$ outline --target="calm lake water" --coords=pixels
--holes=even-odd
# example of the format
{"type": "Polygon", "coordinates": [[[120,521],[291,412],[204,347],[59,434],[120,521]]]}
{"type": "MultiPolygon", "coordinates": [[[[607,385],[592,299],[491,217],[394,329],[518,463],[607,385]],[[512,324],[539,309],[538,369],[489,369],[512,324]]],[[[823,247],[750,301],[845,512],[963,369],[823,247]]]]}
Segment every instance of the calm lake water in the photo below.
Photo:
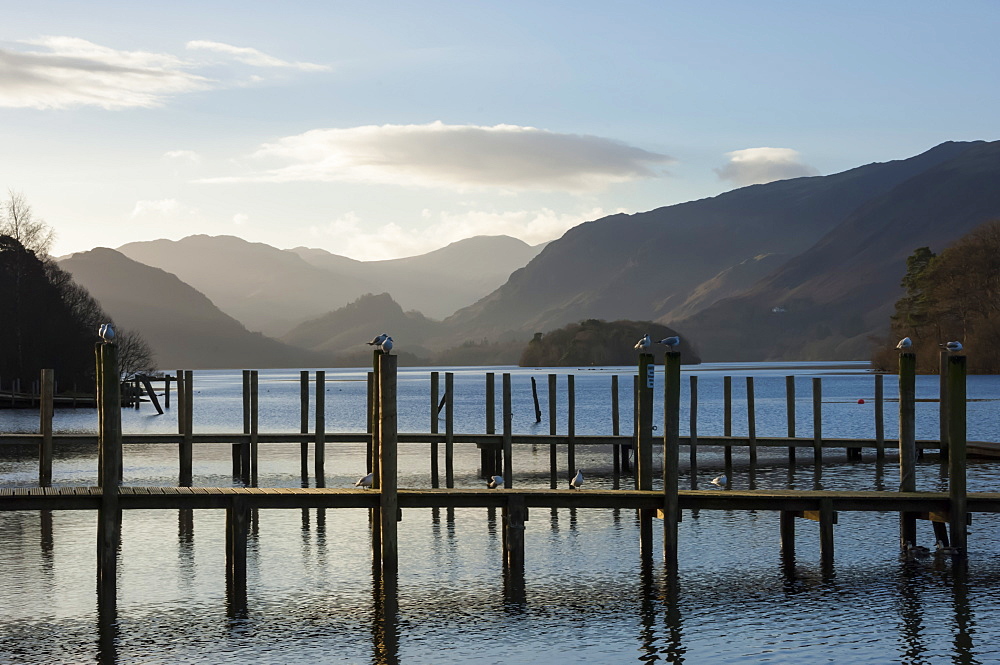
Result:
{"type": "MultiPolygon", "coordinates": [[[[523,588],[505,581],[502,571],[499,514],[485,509],[410,510],[399,525],[400,570],[388,626],[373,576],[367,510],[260,511],[249,552],[247,612],[232,612],[226,598],[224,511],[194,511],[193,529],[186,530],[176,511],[124,511],[117,622],[102,626],[96,604],[96,515],[88,511],[53,512],[50,523],[37,511],[0,513],[0,663],[118,663],[610,663],[993,663],[1000,662],[1000,517],[977,514],[970,529],[968,570],[946,558],[907,559],[899,554],[896,513],[841,513],[836,530],[836,560],[832,576],[820,570],[817,524],[802,521],[797,528],[797,560],[789,567],[780,560],[777,513],[750,511],[686,511],[680,526],[680,583],[669,585],[659,564],[644,570],[638,554],[638,522],[633,512],[605,510],[533,510],[527,523],[523,588]]],[[[874,437],[874,376],[859,364],[708,364],[684,369],[682,434],[689,423],[688,376],[698,375],[700,435],[723,434],[723,375],[733,376],[734,434],[746,433],[745,376],[754,376],[757,436],[785,436],[785,375],[796,375],[797,434],[812,436],[811,377],[823,377],[823,434],[832,437],[874,437]]],[[[784,451],[761,452],[757,469],[748,468],[745,449],[736,449],[733,488],[893,489],[898,486],[897,458],[891,448],[883,465],[866,452],[864,462],[845,462],[843,451],[829,451],[823,469],[815,470],[809,450],[789,469],[784,451]]],[[[512,373],[515,433],[548,433],[549,423],[535,424],[529,377],[537,377],[543,414],[547,414],[547,370],[454,367],[456,432],[485,432],[485,376],[512,373]]],[[[632,431],[631,367],[559,370],[559,433],[566,432],[565,373],[575,374],[577,434],[611,433],[611,375],[621,377],[621,432],[632,431]]],[[[199,370],[195,375],[194,431],[242,431],[240,372],[199,370]]],[[[326,431],[364,431],[366,374],[363,370],[327,370],[326,431]]],[[[298,370],[260,372],[260,430],[299,431],[298,370]]],[[[125,484],[174,485],[178,482],[175,445],[125,446],[125,484]]],[[[1000,440],[1000,377],[971,377],[968,382],[969,440],[1000,440]]],[[[403,369],[399,376],[400,431],[427,431],[430,409],[429,369],[403,369]]],[[[298,444],[261,444],[260,486],[299,487],[298,444]]],[[[57,447],[54,485],[95,485],[96,457],[92,447],[57,447]]],[[[209,443],[195,448],[194,485],[232,486],[229,445],[209,443]]],[[[327,487],[349,486],[365,471],[362,445],[327,445],[327,487]]],[[[548,446],[515,446],[514,487],[548,487],[548,446]]],[[[32,486],[38,475],[33,449],[0,448],[0,487],[32,486]]],[[[430,487],[428,446],[403,444],[400,451],[400,488],[430,487]]],[[[937,376],[917,379],[917,437],[935,439],[937,430],[937,376]]],[[[612,487],[611,456],[607,448],[583,447],[576,454],[588,488],[612,487]]],[[[177,431],[176,408],[161,417],[147,405],[122,412],[125,432],[177,431]]],[[[969,464],[969,491],[1000,489],[1000,462],[975,460],[969,464]]],[[[456,486],[480,487],[475,446],[456,445],[456,486]]],[[[83,409],[57,411],[55,426],[59,432],[95,432],[96,413],[83,409]]],[[[948,483],[936,458],[930,454],[918,466],[917,489],[945,490],[948,483]]],[[[37,431],[37,411],[0,410],[0,432],[37,431]]],[[[721,449],[700,450],[696,482],[702,487],[723,468],[721,449]]],[[[896,437],[896,377],[885,377],[886,438],[896,437]]],[[[920,545],[934,546],[929,523],[919,523],[920,545]]],[[[657,377],[656,405],[662,405],[662,376],[657,377]]],[[[684,468],[680,486],[690,487],[690,471],[684,468]]]]}

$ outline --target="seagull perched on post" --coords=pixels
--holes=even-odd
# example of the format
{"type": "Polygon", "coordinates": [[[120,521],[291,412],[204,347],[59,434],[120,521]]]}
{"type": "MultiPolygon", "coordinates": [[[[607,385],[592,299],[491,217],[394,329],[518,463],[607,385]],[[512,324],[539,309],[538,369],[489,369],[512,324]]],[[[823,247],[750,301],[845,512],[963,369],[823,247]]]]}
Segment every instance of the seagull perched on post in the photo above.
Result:
{"type": "Polygon", "coordinates": [[[371,346],[380,346],[388,337],[388,333],[382,333],[366,343],[371,346]]]}
{"type": "Polygon", "coordinates": [[[673,350],[679,345],[680,341],[679,336],[671,336],[658,341],[657,343],[667,346],[669,350],[673,350]]]}
{"type": "Polygon", "coordinates": [[[355,487],[361,487],[366,489],[372,487],[373,481],[373,473],[368,473],[367,475],[362,477],[355,483],[355,487]]]}
{"type": "Polygon", "coordinates": [[[571,489],[579,489],[582,485],[584,481],[584,478],[581,470],[578,469],[576,475],[570,480],[569,485],[571,489]]]}
{"type": "Polygon", "coordinates": [[[493,489],[504,486],[504,480],[502,476],[498,475],[494,475],[488,481],[487,486],[489,489],[493,489]]]}
{"type": "Polygon", "coordinates": [[[386,336],[384,340],[378,346],[379,350],[388,355],[393,347],[393,340],[391,336],[386,336]]]}
{"type": "Polygon", "coordinates": [[[949,352],[953,352],[952,353],[960,351],[963,349],[963,345],[958,341],[950,341],[945,344],[939,345],[943,348],[949,352]]]}
{"type": "Polygon", "coordinates": [[[911,338],[907,336],[901,339],[897,344],[895,348],[902,351],[909,350],[912,346],[912,342],[911,338]]]}
{"type": "Polygon", "coordinates": [[[650,347],[652,342],[649,334],[647,334],[635,344],[634,348],[638,350],[644,350],[650,347]]]}
{"type": "Polygon", "coordinates": [[[99,328],[99,335],[103,341],[108,342],[112,342],[115,337],[115,331],[110,323],[104,323],[99,328]]]}

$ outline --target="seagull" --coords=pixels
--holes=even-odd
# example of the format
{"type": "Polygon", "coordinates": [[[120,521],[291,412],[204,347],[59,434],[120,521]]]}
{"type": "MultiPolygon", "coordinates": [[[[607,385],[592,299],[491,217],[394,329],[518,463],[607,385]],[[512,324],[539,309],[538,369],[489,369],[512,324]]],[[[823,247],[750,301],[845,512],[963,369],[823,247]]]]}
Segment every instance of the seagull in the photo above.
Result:
{"type": "Polygon", "coordinates": [[[634,348],[638,350],[642,350],[646,349],[650,347],[652,342],[649,334],[647,334],[635,344],[634,348]]]}
{"type": "Polygon", "coordinates": [[[906,542],[906,552],[908,556],[922,558],[928,556],[930,552],[929,548],[915,545],[911,542],[906,542]]]}
{"type": "Polygon", "coordinates": [[[106,342],[112,342],[115,336],[115,331],[110,323],[104,323],[99,328],[99,336],[106,342]]]}
{"type": "Polygon", "coordinates": [[[959,550],[955,547],[945,546],[943,542],[940,539],[936,541],[936,553],[941,554],[957,554],[959,550]]]}
{"type": "Polygon", "coordinates": [[[379,350],[388,355],[393,347],[393,340],[390,336],[386,336],[384,340],[378,346],[379,350]]]}
{"type": "Polygon", "coordinates": [[[958,341],[950,341],[945,344],[941,345],[940,346],[950,352],[957,352],[963,350],[963,345],[958,341]]]}
{"type": "Polygon", "coordinates": [[[361,478],[355,483],[355,487],[361,487],[366,489],[372,487],[373,481],[373,473],[368,473],[367,475],[361,478]]]}
{"type": "Polygon", "coordinates": [[[371,346],[378,346],[382,344],[389,335],[386,333],[382,333],[366,343],[371,346]]]}
{"type": "Polygon", "coordinates": [[[912,342],[911,338],[907,336],[901,339],[897,344],[895,348],[901,350],[906,350],[912,348],[912,342]]]}
{"type": "Polygon", "coordinates": [[[667,346],[671,350],[678,346],[680,342],[679,336],[671,336],[658,341],[657,343],[667,346]]]}
{"type": "Polygon", "coordinates": [[[582,470],[578,470],[575,476],[571,479],[569,484],[571,489],[579,489],[582,485],[584,481],[582,470]]]}
{"type": "Polygon", "coordinates": [[[725,487],[728,481],[727,475],[723,474],[711,480],[711,483],[720,487],[725,487]]]}
{"type": "Polygon", "coordinates": [[[504,485],[504,480],[502,476],[498,475],[494,475],[488,480],[487,487],[490,489],[494,489],[500,487],[504,485]]]}

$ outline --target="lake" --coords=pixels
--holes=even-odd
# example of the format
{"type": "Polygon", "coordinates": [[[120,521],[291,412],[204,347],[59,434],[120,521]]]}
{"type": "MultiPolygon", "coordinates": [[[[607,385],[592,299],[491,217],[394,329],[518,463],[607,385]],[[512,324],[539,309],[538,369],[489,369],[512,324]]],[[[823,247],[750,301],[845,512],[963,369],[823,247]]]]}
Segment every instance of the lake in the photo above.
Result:
{"type": "MultiPolygon", "coordinates": [[[[940,557],[908,558],[899,553],[897,513],[840,513],[833,575],[821,571],[817,524],[799,522],[795,565],[784,566],[780,556],[777,513],[754,511],[685,511],[679,530],[679,583],[668,585],[660,563],[644,569],[638,554],[638,519],[630,510],[533,510],[526,526],[524,588],[513,585],[502,574],[499,513],[483,509],[406,510],[399,526],[400,567],[391,623],[386,627],[372,569],[367,510],[262,510],[249,543],[247,612],[232,612],[226,599],[224,511],[196,510],[190,531],[173,511],[124,511],[117,623],[101,624],[96,605],[96,513],[55,511],[49,524],[38,511],[0,513],[0,662],[25,663],[507,663],[705,663],[999,663],[1000,522],[997,516],[977,514],[970,529],[967,568],[940,557]]],[[[874,378],[858,362],[694,365],[683,369],[681,433],[687,432],[689,376],[698,376],[698,434],[722,435],[723,376],[733,376],[734,434],[746,433],[745,376],[754,376],[756,429],[760,437],[786,435],[785,376],[796,376],[797,435],[812,436],[811,377],[823,377],[822,427],[826,437],[874,437],[874,378]]],[[[762,451],[751,474],[745,448],[734,449],[733,488],[769,488],[894,489],[898,484],[897,457],[890,447],[885,462],[847,462],[842,451],[828,451],[818,475],[808,448],[790,468],[784,450],[762,451]]],[[[547,434],[547,369],[465,367],[436,369],[454,372],[456,432],[485,432],[485,375],[512,374],[514,432],[547,434]],[[538,380],[544,422],[535,424],[530,380],[538,380]]],[[[622,432],[632,431],[632,367],[559,369],[558,433],[566,432],[565,374],[575,375],[577,434],[611,433],[611,375],[620,376],[622,432]]],[[[194,387],[194,431],[242,431],[241,374],[237,371],[196,371],[194,387]]],[[[326,376],[326,431],[365,431],[366,371],[359,369],[329,369],[326,376]]],[[[260,371],[260,431],[299,431],[299,371],[260,371]]],[[[126,445],[125,485],[175,485],[178,477],[175,445],[126,445]]],[[[1000,376],[970,376],[968,439],[997,441],[1000,434],[1000,376]]],[[[404,369],[399,374],[399,431],[427,431],[430,409],[429,368],[404,369]]],[[[299,487],[298,444],[261,444],[260,486],[299,487]]],[[[95,485],[97,456],[91,446],[59,446],[54,466],[54,485],[95,485]]],[[[365,471],[364,446],[326,444],[326,486],[349,487],[365,471]]],[[[228,444],[204,444],[195,447],[194,485],[233,486],[228,444]]],[[[514,446],[514,487],[548,487],[548,446],[514,446]]],[[[31,448],[0,448],[0,487],[32,486],[37,478],[37,461],[31,448]]],[[[917,438],[937,438],[937,376],[917,377],[917,438]]],[[[430,487],[428,446],[400,445],[400,488],[430,487]]],[[[126,433],[177,431],[176,408],[160,417],[146,404],[121,412],[126,433]]],[[[608,448],[582,446],[576,454],[588,488],[613,486],[608,448]]],[[[1000,485],[1000,461],[969,460],[968,491],[995,491],[1000,485]]],[[[478,449],[456,443],[456,487],[480,487],[478,449]]],[[[57,410],[56,432],[96,432],[95,410],[57,410]]],[[[0,410],[0,432],[37,431],[37,410],[0,410]]],[[[917,488],[945,490],[948,482],[935,455],[918,462],[917,488]]],[[[696,483],[703,488],[723,468],[721,448],[700,449],[696,483]]],[[[898,425],[895,377],[885,377],[885,427],[890,446],[898,425]]],[[[657,376],[654,422],[662,429],[662,376],[657,376]]],[[[681,448],[681,488],[690,487],[686,446],[681,448]]],[[[934,546],[928,522],[917,526],[922,545],[934,546]]]]}

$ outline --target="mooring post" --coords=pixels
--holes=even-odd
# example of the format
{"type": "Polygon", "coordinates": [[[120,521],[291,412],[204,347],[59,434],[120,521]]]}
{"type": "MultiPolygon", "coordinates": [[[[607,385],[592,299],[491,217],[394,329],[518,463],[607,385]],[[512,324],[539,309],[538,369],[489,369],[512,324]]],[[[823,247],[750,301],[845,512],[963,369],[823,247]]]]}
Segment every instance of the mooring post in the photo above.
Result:
{"type": "Polygon", "coordinates": [[[567,459],[568,471],[567,482],[571,480],[577,473],[576,463],[575,434],[575,376],[570,373],[567,377],[567,459]]]}
{"type": "Polygon", "coordinates": [[[325,487],[325,437],[326,433],[325,418],[325,370],[315,370],[315,415],[314,472],[316,487],[325,487]]]}
{"type": "MultiPolygon", "coordinates": [[[[439,372],[433,370],[430,374],[430,434],[435,435],[439,433],[439,419],[438,414],[439,392],[439,372]]],[[[436,437],[432,436],[430,448],[430,468],[432,488],[439,488],[439,445],[436,437]]]]}
{"type": "Polygon", "coordinates": [[[226,585],[228,601],[233,610],[238,613],[246,609],[247,584],[247,550],[249,526],[248,509],[245,501],[241,496],[233,497],[226,511],[226,585]]]}
{"type": "MultiPolygon", "coordinates": [[[[168,373],[163,376],[164,384],[164,408],[170,409],[171,377],[168,373]]],[[[76,406],[76,384],[74,384],[74,409],[76,406]]]]}
{"type": "Polygon", "coordinates": [[[40,399],[39,408],[41,440],[39,446],[39,486],[46,487],[51,486],[52,478],[53,454],[53,418],[54,396],[54,371],[50,369],[42,369],[40,373],[40,399]]]}
{"type": "Polygon", "coordinates": [[[97,578],[99,606],[111,610],[116,607],[117,552],[121,537],[121,523],[119,499],[118,495],[122,464],[121,402],[117,355],[117,349],[114,344],[101,342],[96,345],[97,375],[100,379],[97,389],[101,410],[99,437],[100,460],[99,481],[102,489],[101,502],[98,510],[97,559],[97,578]]]}
{"type": "Polygon", "coordinates": [[[950,360],[951,356],[947,350],[941,350],[939,357],[939,433],[940,445],[939,452],[942,463],[947,461],[949,457],[950,417],[949,411],[950,401],[948,391],[949,386],[948,373],[951,365],[950,360]]]}
{"type": "MultiPolygon", "coordinates": [[[[653,458],[652,443],[653,392],[655,381],[655,360],[653,355],[648,353],[640,353],[638,363],[638,431],[636,455],[636,467],[637,489],[641,491],[652,491],[652,462],[653,458]]],[[[652,523],[656,510],[640,509],[640,556],[643,561],[652,560],[652,523]]]]}
{"type": "Polygon", "coordinates": [[[503,470],[504,486],[506,490],[512,488],[513,475],[512,464],[512,406],[511,375],[505,372],[502,376],[502,416],[503,438],[503,470]]]}
{"type": "Polygon", "coordinates": [[[749,455],[751,465],[756,465],[757,461],[757,451],[756,430],[755,407],[754,380],[752,376],[746,376],[747,407],[748,431],[749,455]]]}
{"type": "Polygon", "coordinates": [[[820,546],[821,564],[824,574],[828,574],[832,569],[834,562],[834,526],[837,522],[837,515],[833,509],[832,500],[827,498],[820,500],[819,520],[820,532],[820,546]]]}
{"type": "Polygon", "coordinates": [[[532,376],[530,377],[531,383],[534,408],[535,411],[536,423],[540,423],[542,418],[542,413],[540,408],[538,395],[536,378],[532,376]]]}
{"type": "Polygon", "coordinates": [[[875,384],[875,440],[877,461],[881,462],[884,458],[885,452],[884,419],[884,401],[883,374],[876,374],[874,378],[875,384]]]}
{"type": "MultiPolygon", "coordinates": [[[[309,404],[310,372],[307,370],[300,370],[300,434],[307,435],[309,432],[309,404]]],[[[303,436],[300,442],[300,476],[303,487],[308,487],[309,479],[309,467],[308,462],[309,440],[307,436],[303,436]]]]}
{"type": "MultiPolygon", "coordinates": [[[[380,460],[381,454],[379,416],[380,392],[381,388],[380,373],[382,351],[377,349],[373,351],[372,400],[370,406],[372,422],[371,443],[372,458],[370,471],[373,475],[373,489],[378,489],[380,485],[380,460]]],[[[380,530],[378,526],[376,511],[372,509],[369,514],[373,524],[373,540],[378,541],[380,530]]],[[[374,551],[377,553],[381,551],[377,545],[374,551]]]]}
{"type": "Polygon", "coordinates": [[[818,473],[821,469],[823,457],[822,444],[822,379],[815,376],[812,380],[813,420],[813,447],[815,468],[818,473]]]}
{"type": "Polygon", "coordinates": [[[446,487],[450,489],[454,487],[454,372],[445,372],[445,396],[446,400],[445,413],[445,455],[446,487]]]}
{"type": "Polygon", "coordinates": [[[525,505],[524,497],[519,495],[511,495],[508,499],[503,515],[504,526],[505,560],[509,571],[516,574],[522,571],[524,566],[524,541],[525,523],[528,517],[528,511],[525,505]]]}
{"type": "MultiPolygon", "coordinates": [[[[486,433],[493,436],[496,432],[495,405],[496,401],[495,392],[495,374],[491,372],[486,374],[486,393],[485,397],[486,401],[486,433]]],[[[491,477],[499,474],[502,470],[502,448],[490,448],[489,459],[489,468],[484,475],[491,477]]]]}
{"type": "MultiPolygon", "coordinates": [[[[234,475],[240,478],[245,487],[250,485],[250,458],[251,406],[251,387],[250,370],[243,369],[242,374],[242,406],[244,439],[239,445],[239,459],[234,461],[234,475]]],[[[178,403],[182,401],[180,389],[178,389],[178,403]]]]}
{"type": "Polygon", "coordinates": [[[178,409],[177,414],[178,418],[177,423],[177,432],[183,436],[186,419],[184,413],[186,405],[184,383],[184,370],[176,370],[177,394],[178,409]]]}
{"type": "MultiPolygon", "coordinates": [[[[623,470],[626,473],[631,471],[630,464],[630,455],[634,454],[637,449],[639,430],[639,375],[635,374],[632,378],[633,379],[632,392],[633,418],[633,430],[631,442],[628,444],[628,448],[622,458],[623,470]]],[[[636,490],[638,487],[638,477],[633,475],[633,485],[636,490]]]]}
{"type": "Polygon", "coordinates": [[[398,570],[398,556],[397,523],[399,519],[399,511],[397,489],[397,369],[398,357],[384,352],[379,359],[379,412],[378,425],[380,446],[379,451],[380,532],[382,575],[395,575],[398,570]]]}
{"type": "Polygon", "coordinates": [[[794,562],[795,552],[795,529],[796,511],[782,510],[780,513],[780,546],[782,559],[787,566],[794,562]]]}
{"type": "Polygon", "coordinates": [[[949,402],[947,412],[949,420],[948,437],[949,461],[949,511],[951,535],[950,545],[955,548],[957,553],[964,556],[967,550],[967,523],[968,518],[966,490],[966,387],[967,360],[966,355],[951,355],[947,360],[947,397],[949,402]]]}
{"type": "MultiPolygon", "coordinates": [[[[612,375],[611,380],[611,406],[612,428],[612,435],[617,438],[620,434],[619,392],[618,383],[618,375],[612,375]]],[[[613,443],[611,448],[613,465],[613,488],[618,490],[621,470],[620,463],[620,451],[625,447],[613,443]]]]}
{"type": "Polygon", "coordinates": [[[183,487],[190,487],[193,482],[193,370],[185,370],[184,375],[185,404],[184,411],[184,431],[179,452],[179,485],[183,487]]]}
{"type": "MultiPolygon", "coordinates": [[[[549,435],[554,437],[557,433],[557,374],[548,374],[548,403],[549,435]]],[[[550,442],[549,447],[550,488],[555,489],[558,485],[558,475],[557,446],[554,442],[550,442]]]]}
{"type": "Polygon", "coordinates": [[[676,572],[678,561],[678,524],[680,520],[679,495],[679,431],[681,380],[681,354],[677,351],[670,351],[665,354],[664,363],[665,368],[664,389],[664,460],[663,464],[664,506],[664,560],[669,572],[676,572]]]}
{"type": "Polygon", "coordinates": [[[697,461],[698,435],[697,425],[698,403],[698,378],[695,374],[689,377],[690,389],[690,400],[689,437],[690,444],[689,449],[690,483],[692,489],[697,489],[697,470],[698,466],[697,461]]]}
{"type": "Polygon", "coordinates": [[[727,476],[732,477],[732,448],[731,441],[727,440],[732,436],[732,376],[723,376],[724,406],[724,437],[726,437],[724,452],[724,463],[727,476]]]}
{"type": "MultiPolygon", "coordinates": [[[[785,376],[786,400],[787,436],[791,439],[796,438],[796,413],[795,390],[795,376],[785,376]]],[[[796,447],[793,442],[788,448],[788,460],[790,465],[795,463],[796,459],[796,447]]]]}
{"type": "MultiPolygon", "coordinates": [[[[497,475],[495,462],[496,458],[495,449],[491,446],[481,445],[480,446],[480,456],[481,460],[480,471],[482,478],[490,478],[494,475],[497,475]]],[[[492,416],[489,412],[493,397],[492,374],[488,373],[487,377],[485,406],[486,410],[485,414],[487,423],[486,428],[487,434],[491,434],[490,422],[492,418],[495,429],[495,414],[492,416]]],[[[533,389],[534,391],[534,379],[532,376],[533,389]]]]}
{"type": "Polygon", "coordinates": [[[249,461],[248,463],[250,486],[257,487],[259,478],[258,447],[259,417],[259,375],[258,370],[251,370],[250,375],[250,411],[251,415],[250,422],[249,461]]]}
{"type": "MultiPolygon", "coordinates": [[[[900,475],[899,492],[916,492],[915,469],[916,456],[915,433],[915,380],[916,354],[905,352],[899,354],[899,455],[900,475]]],[[[905,549],[907,544],[916,544],[916,517],[913,513],[902,511],[900,515],[900,547],[905,549]]]]}

